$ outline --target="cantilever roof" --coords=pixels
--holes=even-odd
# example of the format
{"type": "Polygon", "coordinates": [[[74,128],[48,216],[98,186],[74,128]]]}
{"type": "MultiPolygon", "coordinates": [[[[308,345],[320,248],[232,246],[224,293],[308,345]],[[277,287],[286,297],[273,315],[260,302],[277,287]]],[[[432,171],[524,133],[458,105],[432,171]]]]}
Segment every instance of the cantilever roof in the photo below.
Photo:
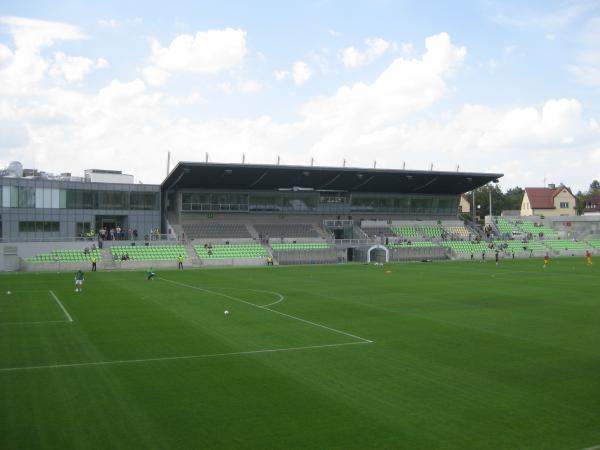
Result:
{"type": "Polygon", "coordinates": [[[161,185],[162,190],[191,189],[258,190],[284,190],[301,189],[320,191],[339,191],[385,193],[442,194],[461,194],[500,178],[504,174],[490,173],[473,173],[405,170],[292,166],[209,163],[179,162],[161,185]]]}

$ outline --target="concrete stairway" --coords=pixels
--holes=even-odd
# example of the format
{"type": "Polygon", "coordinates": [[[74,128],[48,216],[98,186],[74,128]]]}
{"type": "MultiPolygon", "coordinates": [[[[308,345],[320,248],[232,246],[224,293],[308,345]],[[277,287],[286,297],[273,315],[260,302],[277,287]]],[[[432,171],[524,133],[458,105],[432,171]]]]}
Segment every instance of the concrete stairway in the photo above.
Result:
{"type": "Polygon", "coordinates": [[[195,267],[200,267],[202,266],[202,262],[198,256],[192,244],[188,241],[187,243],[186,241],[185,248],[187,252],[188,256],[188,258],[187,263],[192,265],[190,266],[195,267]]]}
{"type": "Polygon", "coordinates": [[[101,252],[102,258],[101,264],[103,269],[109,270],[116,269],[117,267],[110,250],[110,247],[106,248],[103,248],[101,252]]]}

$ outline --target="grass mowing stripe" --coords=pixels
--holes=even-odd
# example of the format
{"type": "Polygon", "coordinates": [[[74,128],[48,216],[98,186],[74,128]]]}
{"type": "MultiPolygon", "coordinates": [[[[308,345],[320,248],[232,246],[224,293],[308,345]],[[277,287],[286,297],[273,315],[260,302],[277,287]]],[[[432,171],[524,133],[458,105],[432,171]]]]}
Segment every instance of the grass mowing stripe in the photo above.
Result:
{"type": "Polygon", "coordinates": [[[299,321],[318,327],[326,329],[358,340],[364,343],[373,343],[373,341],[359,336],[355,335],[321,324],[309,321],[302,318],[271,309],[266,306],[257,305],[248,301],[222,293],[178,282],[166,279],[158,276],[157,278],[167,282],[182,286],[225,297],[230,299],[236,301],[261,309],[299,321]]]}
{"type": "Polygon", "coordinates": [[[55,301],[61,309],[65,315],[67,319],[68,322],[73,322],[73,320],[69,313],[68,313],[66,309],[52,290],[49,291],[55,301]]]}
{"type": "Polygon", "coordinates": [[[47,365],[16,367],[0,368],[0,372],[9,372],[33,370],[95,366],[126,364],[153,362],[184,360],[197,359],[230,356],[239,356],[266,353],[271,353],[306,350],[337,347],[352,345],[366,344],[371,342],[349,342],[345,343],[330,344],[296,347],[268,349],[255,350],[251,351],[233,352],[196,355],[191,355],[151,358],[134,359],[128,360],[99,361],[75,363],[47,365]]]}
{"type": "Polygon", "coordinates": [[[59,320],[55,321],[28,321],[10,322],[6,322],[0,323],[0,326],[19,325],[32,325],[60,323],[65,324],[63,323],[68,323],[67,321],[63,320],[59,320]]]}

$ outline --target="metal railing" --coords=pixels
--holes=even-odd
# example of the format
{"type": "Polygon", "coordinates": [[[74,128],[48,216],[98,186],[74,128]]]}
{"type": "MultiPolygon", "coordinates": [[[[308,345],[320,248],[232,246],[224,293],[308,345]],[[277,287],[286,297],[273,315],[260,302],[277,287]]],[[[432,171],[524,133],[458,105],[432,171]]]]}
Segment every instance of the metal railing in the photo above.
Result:
{"type": "Polygon", "coordinates": [[[328,220],[323,220],[323,226],[326,228],[336,228],[349,227],[353,227],[354,225],[354,221],[349,219],[343,220],[336,220],[326,219],[328,220]]]}

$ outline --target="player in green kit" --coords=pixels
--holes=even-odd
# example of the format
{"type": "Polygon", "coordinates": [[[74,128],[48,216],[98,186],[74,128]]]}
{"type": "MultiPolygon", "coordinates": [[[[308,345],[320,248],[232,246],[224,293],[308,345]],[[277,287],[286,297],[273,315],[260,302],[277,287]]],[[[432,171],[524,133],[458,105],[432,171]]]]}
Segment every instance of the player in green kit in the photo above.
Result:
{"type": "Polygon", "coordinates": [[[152,280],[154,278],[155,274],[155,273],[152,268],[153,267],[150,267],[147,273],[147,280],[152,280]]]}
{"type": "Polygon", "coordinates": [[[76,273],[75,278],[75,283],[76,287],[75,291],[77,292],[81,292],[84,280],[84,274],[82,270],[81,269],[76,273]]]}

